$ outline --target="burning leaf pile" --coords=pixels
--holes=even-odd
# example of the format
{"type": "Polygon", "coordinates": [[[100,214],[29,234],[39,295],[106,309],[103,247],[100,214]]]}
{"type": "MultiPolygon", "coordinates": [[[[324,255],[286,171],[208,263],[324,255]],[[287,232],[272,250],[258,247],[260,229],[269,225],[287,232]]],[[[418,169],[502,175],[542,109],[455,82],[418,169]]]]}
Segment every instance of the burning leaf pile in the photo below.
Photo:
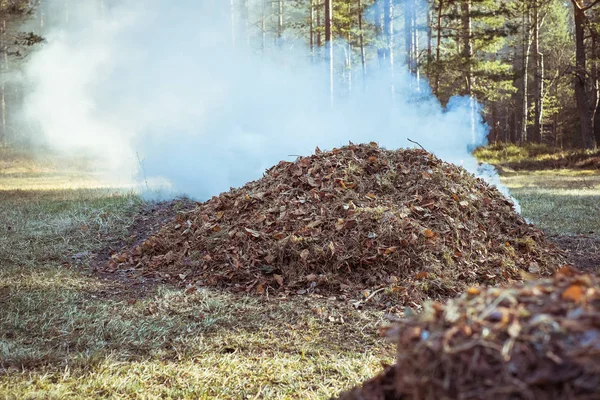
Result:
{"type": "Polygon", "coordinates": [[[444,162],[424,150],[384,150],[373,144],[351,145],[299,159],[295,162],[282,162],[268,170],[263,178],[213,198],[189,212],[183,213],[139,246],[112,257],[112,268],[139,269],[145,275],[190,285],[213,285],[262,294],[270,291],[302,293],[338,293],[358,289],[368,297],[380,288],[405,304],[452,296],[475,284],[498,284],[521,279],[523,271],[536,275],[548,274],[561,261],[557,249],[546,242],[542,232],[530,225],[514,211],[511,203],[494,188],[455,165],[444,162]]]}
{"type": "Polygon", "coordinates": [[[421,315],[401,324],[393,334],[398,344],[398,363],[383,374],[339,398],[344,400],[361,399],[565,399],[600,399],[600,278],[578,274],[564,266],[553,279],[531,281],[508,288],[472,289],[462,296],[443,305],[439,303],[428,303],[421,315]]]}

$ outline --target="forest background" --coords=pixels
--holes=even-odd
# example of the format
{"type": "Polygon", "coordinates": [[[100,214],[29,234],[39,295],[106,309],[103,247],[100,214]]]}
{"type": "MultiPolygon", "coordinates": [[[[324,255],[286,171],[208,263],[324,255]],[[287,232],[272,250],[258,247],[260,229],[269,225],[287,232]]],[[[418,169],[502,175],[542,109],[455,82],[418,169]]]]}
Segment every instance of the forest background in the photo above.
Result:
{"type": "MultiPolygon", "coordinates": [[[[540,143],[567,148],[595,148],[600,142],[600,90],[599,49],[600,15],[598,1],[582,0],[386,0],[376,3],[371,0],[231,0],[231,40],[238,45],[247,45],[257,52],[264,52],[300,41],[310,48],[310,58],[329,61],[332,96],[358,90],[368,90],[366,76],[382,69],[389,71],[408,70],[416,77],[418,88],[428,87],[444,106],[455,95],[470,96],[482,105],[484,119],[489,127],[489,142],[540,143]],[[420,84],[420,80],[427,80],[431,88],[420,84]]],[[[70,1],[64,0],[64,10],[48,10],[49,3],[42,0],[5,0],[0,3],[0,40],[2,80],[0,91],[0,145],[30,142],[32,133],[24,130],[17,113],[23,100],[23,83],[11,79],[11,74],[19,70],[30,51],[43,44],[45,27],[53,24],[50,19],[69,19],[70,1]]],[[[101,9],[105,0],[95,0],[101,9]]]]}

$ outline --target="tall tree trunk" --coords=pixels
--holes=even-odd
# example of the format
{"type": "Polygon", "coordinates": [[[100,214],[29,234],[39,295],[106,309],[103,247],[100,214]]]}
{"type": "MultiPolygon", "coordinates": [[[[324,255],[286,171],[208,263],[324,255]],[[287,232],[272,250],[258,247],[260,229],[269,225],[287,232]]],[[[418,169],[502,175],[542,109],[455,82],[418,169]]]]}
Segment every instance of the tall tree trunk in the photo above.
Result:
{"type": "Polygon", "coordinates": [[[523,34],[522,65],[521,110],[521,118],[519,142],[522,143],[528,141],[528,131],[527,127],[528,123],[529,100],[529,84],[528,77],[529,69],[530,47],[531,36],[530,33],[530,15],[529,6],[525,1],[523,4],[523,34]]]}
{"type": "Polygon", "coordinates": [[[590,34],[592,41],[592,71],[591,75],[593,88],[593,97],[592,102],[593,106],[592,113],[592,119],[594,135],[596,146],[600,146],[600,80],[598,64],[600,54],[599,51],[599,37],[595,25],[591,25],[590,28],[590,34]]]}
{"type": "Polygon", "coordinates": [[[266,51],[266,42],[267,38],[266,25],[266,13],[265,4],[267,0],[261,0],[261,48],[263,55],[266,51]]]}
{"type": "MultiPolygon", "coordinates": [[[[559,124],[558,117],[559,113],[555,112],[554,114],[553,123],[554,142],[554,146],[558,148],[559,130],[559,124]]],[[[554,96],[558,98],[558,85],[554,85],[553,92],[554,96]]],[[[562,148],[562,141],[560,147],[562,148]]]]}
{"type": "Polygon", "coordinates": [[[282,45],[284,26],[284,5],[283,0],[278,0],[277,7],[277,14],[278,18],[277,25],[277,45],[280,46],[282,45]]]}
{"type": "Polygon", "coordinates": [[[426,20],[427,28],[427,73],[430,73],[430,69],[432,60],[432,21],[433,4],[428,4],[427,17],[427,22],[426,20]]]}
{"type": "Polygon", "coordinates": [[[384,30],[385,44],[386,48],[385,51],[387,63],[390,70],[393,75],[394,69],[394,27],[393,23],[394,15],[394,6],[392,0],[384,0],[384,30]]]}
{"type": "Polygon", "coordinates": [[[473,60],[472,37],[471,7],[471,0],[461,0],[462,43],[463,46],[462,53],[465,65],[466,94],[470,97],[472,95],[473,75],[473,60]]]}
{"type": "MultiPolygon", "coordinates": [[[[6,97],[7,86],[6,84],[7,64],[7,55],[6,51],[2,51],[2,63],[0,67],[0,78],[1,84],[0,91],[1,89],[0,97],[1,126],[0,139],[0,147],[6,144],[8,138],[7,129],[6,97]]],[[[6,32],[7,28],[6,24],[6,20],[2,20],[0,28],[2,32],[2,41],[1,45],[3,49],[6,45],[6,32]]]]}
{"type": "Polygon", "coordinates": [[[363,11],[362,0],[358,0],[358,17],[359,37],[360,49],[361,65],[363,84],[363,89],[366,89],[366,77],[367,73],[366,66],[366,58],[364,42],[363,21],[363,11]]]}
{"type": "MultiPolygon", "coordinates": [[[[353,79],[352,70],[353,59],[352,57],[353,51],[351,39],[352,31],[352,21],[350,18],[346,27],[347,32],[346,43],[346,65],[347,81],[348,93],[352,92],[353,79]]],[[[348,15],[352,15],[351,8],[351,3],[347,3],[347,11],[348,15]]]]}
{"type": "Polygon", "coordinates": [[[315,36],[315,25],[314,27],[315,19],[315,9],[314,0],[310,0],[310,13],[309,18],[310,22],[309,27],[309,44],[311,56],[311,59],[314,63],[314,58],[315,36]]]}
{"type": "Polygon", "coordinates": [[[520,132],[520,128],[518,128],[518,122],[517,112],[513,111],[512,114],[512,126],[513,126],[511,138],[511,142],[513,143],[517,143],[519,142],[520,132]]]}
{"type": "MultiPolygon", "coordinates": [[[[380,39],[384,34],[384,19],[382,9],[384,4],[380,1],[377,1],[373,6],[374,10],[375,28],[375,36],[380,39]]],[[[385,63],[386,54],[386,50],[384,46],[378,45],[377,48],[377,56],[379,69],[380,68],[384,67],[385,63]]]]}
{"type": "Polygon", "coordinates": [[[439,0],[437,18],[436,29],[437,33],[436,48],[436,68],[434,82],[434,93],[437,97],[439,95],[440,73],[441,67],[440,62],[441,56],[441,52],[442,22],[443,9],[444,5],[444,0],[439,0]]]}
{"type": "Polygon", "coordinates": [[[322,36],[320,28],[321,26],[321,11],[320,7],[316,7],[316,24],[317,28],[316,33],[316,37],[317,47],[321,48],[322,46],[322,36]]]}
{"type": "Polygon", "coordinates": [[[473,57],[472,34],[471,1],[472,0],[461,0],[461,4],[462,40],[463,47],[462,54],[466,68],[465,69],[466,93],[469,98],[470,119],[471,127],[472,144],[475,145],[477,141],[476,134],[476,122],[475,101],[473,95],[473,57]]]}
{"type": "Polygon", "coordinates": [[[508,106],[505,108],[504,121],[504,127],[503,132],[502,141],[506,142],[510,142],[511,140],[511,131],[512,133],[511,124],[511,118],[510,120],[511,111],[508,106]]]}
{"type": "Polygon", "coordinates": [[[412,44],[412,52],[413,54],[411,58],[413,63],[412,68],[414,74],[415,74],[417,82],[417,90],[419,90],[420,75],[418,59],[419,45],[419,39],[417,23],[417,6],[415,0],[410,0],[412,4],[411,9],[412,13],[411,18],[411,29],[413,37],[412,44]]]}
{"type": "Polygon", "coordinates": [[[533,22],[533,68],[534,90],[534,126],[532,134],[532,138],[535,143],[541,143],[542,135],[543,105],[543,77],[544,73],[543,60],[539,47],[540,12],[540,5],[537,0],[532,2],[533,22]]]}
{"type": "Polygon", "coordinates": [[[405,44],[406,58],[406,64],[410,72],[414,74],[413,66],[414,46],[413,39],[414,41],[413,28],[413,11],[412,9],[414,4],[412,0],[406,0],[404,3],[404,20],[405,24],[404,29],[405,44]]]}
{"type": "Polygon", "coordinates": [[[325,6],[325,39],[327,47],[328,52],[329,72],[329,80],[330,102],[333,106],[334,96],[334,64],[333,41],[333,0],[325,0],[324,4],[325,6]]]}
{"type": "Polygon", "coordinates": [[[392,102],[395,98],[395,83],[394,52],[394,5],[392,0],[384,0],[384,32],[386,51],[386,55],[387,67],[389,70],[391,82],[390,91],[391,89],[392,102]]]}
{"type": "Polygon", "coordinates": [[[575,94],[581,128],[581,142],[583,147],[587,149],[594,148],[593,126],[592,124],[590,104],[586,90],[586,80],[587,76],[586,61],[585,33],[584,28],[586,21],[585,11],[580,5],[577,0],[572,0],[574,8],[575,40],[576,40],[576,63],[574,83],[575,94]]]}

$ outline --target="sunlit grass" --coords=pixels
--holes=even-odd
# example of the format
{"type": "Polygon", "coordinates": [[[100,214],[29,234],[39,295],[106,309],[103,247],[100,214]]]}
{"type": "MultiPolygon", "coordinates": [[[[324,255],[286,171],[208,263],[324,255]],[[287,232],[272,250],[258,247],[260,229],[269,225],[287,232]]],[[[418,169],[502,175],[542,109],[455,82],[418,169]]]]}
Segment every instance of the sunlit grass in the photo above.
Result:
{"type": "Polygon", "coordinates": [[[506,166],[514,169],[525,170],[567,168],[577,168],[600,169],[600,150],[563,149],[541,144],[529,144],[521,145],[502,143],[493,145],[479,148],[475,150],[474,154],[480,161],[496,165],[506,166]]]}
{"type": "Polygon", "coordinates": [[[85,155],[65,157],[48,149],[39,149],[33,152],[0,147],[0,191],[23,190],[43,191],[52,190],[112,188],[132,189],[134,185],[130,176],[124,176],[110,170],[110,166],[100,163],[85,155]]]}
{"type": "Polygon", "coordinates": [[[501,180],[510,190],[512,195],[516,197],[522,208],[523,215],[550,234],[571,234],[592,233],[600,235],[600,172],[596,171],[562,169],[560,170],[530,171],[509,172],[502,175],[501,180]]]}
{"type": "Polygon", "coordinates": [[[564,150],[545,145],[529,144],[522,146],[511,144],[498,144],[477,149],[474,154],[481,161],[497,165],[501,175],[501,182],[510,189],[511,193],[520,203],[523,215],[551,235],[587,234],[600,235],[600,169],[600,150],[564,150]]]}
{"type": "Polygon", "coordinates": [[[120,363],[109,358],[98,364],[94,370],[86,373],[75,372],[68,369],[40,375],[22,374],[14,381],[1,388],[9,399],[46,398],[108,398],[159,399],[172,398],[207,399],[217,398],[232,399],[258,398],[279,399],[324,399],[336,395],[340,384],[350,384],[374,373],[372,366],[378,362],[372,355],[336,354],[331,357],[319,357],[280,353],[265,356],[249,353],[222,355],[211,351],[195,360],[163,361],[158,360],[126,363],[120,363]]]}

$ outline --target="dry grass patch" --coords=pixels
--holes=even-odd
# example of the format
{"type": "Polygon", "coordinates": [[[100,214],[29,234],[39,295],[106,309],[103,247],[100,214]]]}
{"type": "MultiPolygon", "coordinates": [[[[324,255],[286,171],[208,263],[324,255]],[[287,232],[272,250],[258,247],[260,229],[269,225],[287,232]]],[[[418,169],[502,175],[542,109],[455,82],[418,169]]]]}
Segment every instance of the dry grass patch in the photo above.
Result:
{"type": "Polygon", "coordinates": [[[393,353],[378,335],[378,328],[387,322],[381,312],[354,310],[348,303],[319,298],[265,299],[221,293],[214,290],[202,290],[189,294],[161,286],[148,298],[135,299],[127,289],[112,282],[99,282],[73,271],[52,276],[51,272],[39,274],[32,272],[22,287],[8,287],[8,280],[1,280],[2,294],[0,298],[0,391],[10,398],[55,397],[93,398],[98,396],[136,398],[186,397],[191,398],[241,398],[258,395],[269,398],[323,398],[331,396],[377,372],[381,361],[391,361],[393,353]]]}

